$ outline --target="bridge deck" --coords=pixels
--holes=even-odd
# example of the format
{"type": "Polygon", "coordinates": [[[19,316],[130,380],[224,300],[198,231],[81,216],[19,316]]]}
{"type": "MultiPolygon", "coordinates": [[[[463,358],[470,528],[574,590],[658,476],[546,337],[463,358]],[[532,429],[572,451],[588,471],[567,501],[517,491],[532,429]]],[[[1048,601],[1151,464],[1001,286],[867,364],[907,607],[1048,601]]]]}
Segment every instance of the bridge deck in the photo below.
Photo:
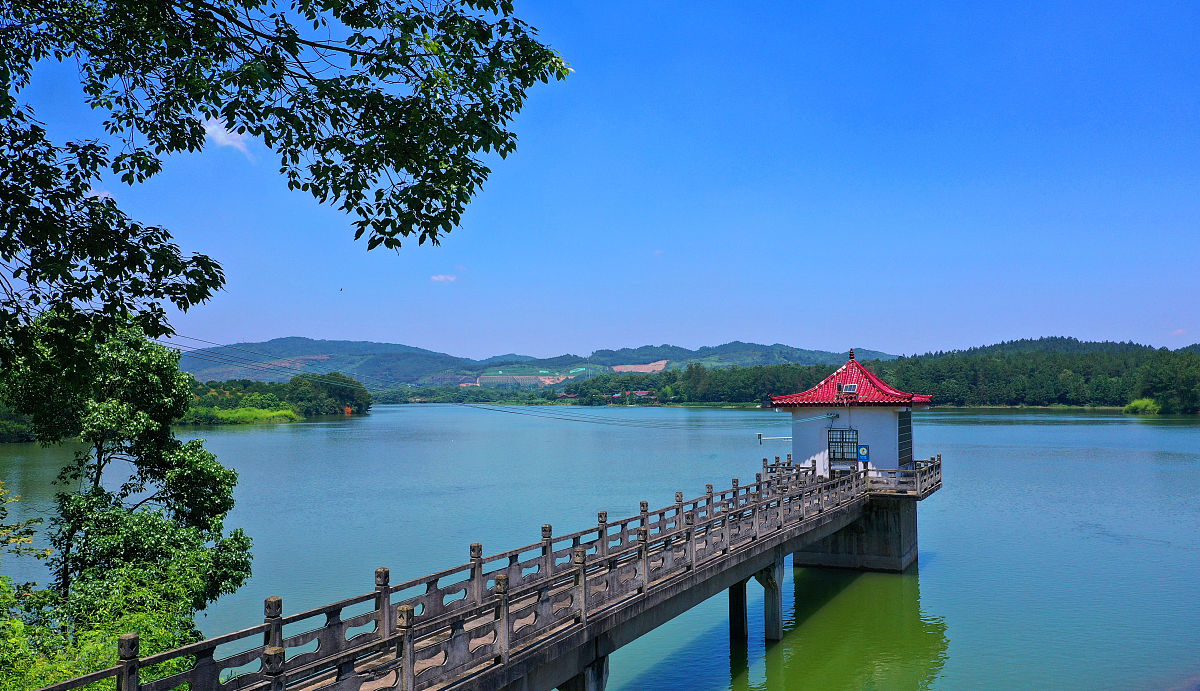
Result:
{"type": "Polygon", "coordinates": [[[488,688],[550,688],[564,681],[570,670],[606,654],[727,587],[753,575],[791,550],[831,534],[857,519],[872,494],[922,499],[941,487],[940,457],[898,470],[859,470],[833,479],[815,478],[810,468],[765,461],[754,483],[715,492],[709,484],[704,495],[687,501],[677,492],[675,504],[651,511],[643,501],[639,515],[608,522],[606,512],[599,512],[597,526],[558,537],[547,524],[540,542],[484,558],[480,545],[472,544],[470,562],[403,583],[392,585],[386,568],[376,571],[376,590],[308,611],[283,616],[280,598],[268,598],[264,623],[177,649],[139,658],[136,636],[122,636],[120,665],[49,687],[44,691],[66,691],[115,676],[122,691],[166,691],[187,684],[192,691],[280,689],[332,690],[488,688]],[[181,658],[192,661],[185,671],[162,675],[170,664],[177,670],[181,658]]]}

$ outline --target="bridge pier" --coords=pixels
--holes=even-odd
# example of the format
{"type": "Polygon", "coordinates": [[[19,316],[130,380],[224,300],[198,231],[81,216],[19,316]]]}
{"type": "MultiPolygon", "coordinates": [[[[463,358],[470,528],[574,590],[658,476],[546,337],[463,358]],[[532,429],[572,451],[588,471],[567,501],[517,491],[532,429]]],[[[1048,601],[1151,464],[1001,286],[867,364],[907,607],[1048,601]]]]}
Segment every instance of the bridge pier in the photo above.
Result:
{"type": "Polygon", "coordinates": [[[864,510],[862,518],[831,535],[808,545],[793,553],[795,568],[808,566],[846,568],[874,571],[902,572],[915,562],[918,554],[916,500],[904,497],[871,496],[864,510]]]}
{"type": "Polygon", "coordinates": [[[755,575],[756,580],[763,586],[765,592],[764,605],[765,639],[769,641],[783,640],[783,614],[782,585],[784,578],[784,562],[780,554],[772,564],[755,575]]]}
{"type": "Polygon", "coordinates": [[[604,691],[609,673],[608,655],[603,655],[584,667],[580,672],[558,687],[558,691],[604,691]]]}
{"type": "Polygon", "coordinates": [[[748,640],[749,633],[748,628],[747,594],[746,588],[748,579],[740,581],[729,587],[728,591],[729,603],[729,613],[730,639],[737,641],[748,640]]]}

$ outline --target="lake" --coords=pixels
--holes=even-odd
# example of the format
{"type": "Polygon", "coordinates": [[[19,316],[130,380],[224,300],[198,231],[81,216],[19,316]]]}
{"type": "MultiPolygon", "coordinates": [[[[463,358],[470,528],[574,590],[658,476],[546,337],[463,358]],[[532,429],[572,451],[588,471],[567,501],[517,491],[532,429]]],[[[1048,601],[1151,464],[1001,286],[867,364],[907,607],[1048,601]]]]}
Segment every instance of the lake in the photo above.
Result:
{"type": "MultiPolygon", "coordinates": [[[[915,456],[943,455],[944,488],[919,506],[919,566],[902,575],[787,568],[784,641],[763,645],[762,590],[751,580],[750,641],[730,647],[725,596],[711,599],[616,653],[610,660],[610,689],[967,688],[1200,688],[1200,419],[1140,418],[1097,412],[933,411],[914,415],[915,456]]],[[[614,517],[637,514],[639,499],[656,506],[671,504],[676,489],[695,497],[709,481],[722,487],[733,477],[752,479],[764,456],[784,455],[788,442],[758,443],[755,434],[788,435],[784,416],[770,411],[667,408],[570,409],[572,416],[591,414],[619,420],[621,425],[594,424],[446,405],[378,406],[368,416],[279,425],[186,430],[185,437],[203,436],[220,459],[240,472],[236,507],[226,526],[244,528],[255,540],[254,576],[239,592],[214,604],[198,623],[210,636],[261,621],[262,598],[278,594],[292,613],[373,589],[373,569],[388,565],[394,583],[467,561],[470,542],[482,542],[487,554],[538,541],[543,522],[563,533],[593,525],[598,508],[614,517]]],[[[14,515],[44,514],[52,495],[51,481],[68,450],[0,444],[0,476],[23,500],[14,515]]],[[[18,579],[42,577],[36,564],[6,560],[5,571],[18,579]]]]}

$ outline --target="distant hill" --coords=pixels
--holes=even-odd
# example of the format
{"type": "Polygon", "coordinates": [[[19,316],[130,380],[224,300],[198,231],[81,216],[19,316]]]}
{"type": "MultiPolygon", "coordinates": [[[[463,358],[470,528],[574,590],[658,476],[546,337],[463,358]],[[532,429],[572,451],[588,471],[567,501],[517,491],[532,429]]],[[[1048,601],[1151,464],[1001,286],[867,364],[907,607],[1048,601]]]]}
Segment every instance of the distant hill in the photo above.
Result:
{"type": "MultiPolygon", "coordinates": [[[[610,371],[613,366],[640,365],[667,359],[667,369],[679,369],[696,362],[712,368],[774,364],[842,364],[847,354],[796,348],[780,344],[766,345],[738,342],[695,349],[666,345],[596,351],[587,357],[568,354],[546,359],[512,353],[476,360],[401,344],[360,341],[335,341],[288,337],[257,343],[240,343],[196,350],[183,355],[180,366],[201,381],[239,379],[282,382],[298,374],[340,371],[361,381],[370,389],[377,390],[412,384],[455,384],[473,381],[477,376],[590,376],[610,371]]],[[[891,360],[897,356],[860,348],[855,353],[860,360],[891,360]]]]}

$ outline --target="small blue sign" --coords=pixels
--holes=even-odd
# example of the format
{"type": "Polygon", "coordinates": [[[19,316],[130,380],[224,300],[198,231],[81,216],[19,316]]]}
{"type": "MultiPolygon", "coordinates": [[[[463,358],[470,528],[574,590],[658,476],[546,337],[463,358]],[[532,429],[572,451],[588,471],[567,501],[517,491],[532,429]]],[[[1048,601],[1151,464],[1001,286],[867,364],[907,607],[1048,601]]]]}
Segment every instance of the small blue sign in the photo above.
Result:
{"type": "Polygon", "coordinates": [[[869,445],[859,445],[857,448],[857,453],[858,461],[862,462],[865,461],[869,461],[869,445]]]}

